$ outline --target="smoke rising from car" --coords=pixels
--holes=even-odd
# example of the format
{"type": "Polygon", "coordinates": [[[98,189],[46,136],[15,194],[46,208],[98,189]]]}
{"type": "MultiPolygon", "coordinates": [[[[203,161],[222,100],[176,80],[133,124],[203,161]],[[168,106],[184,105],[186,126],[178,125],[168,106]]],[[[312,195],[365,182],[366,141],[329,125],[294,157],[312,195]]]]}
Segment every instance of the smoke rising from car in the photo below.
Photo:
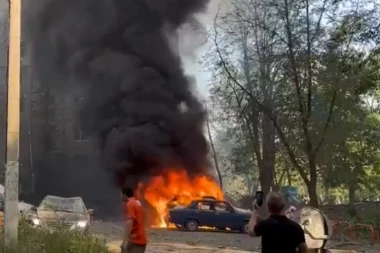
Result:
{"type": "Polygon", "coordinates": [[[29,32],[28,39],[31,43],[32,59],[34,74],[43,85],[48,85],[59,92],[74,93],[83,95],[84,107],[81,111],[81,120],[86,129],[98,134],[103,154],[104,167],[112,172],[119,185],[135,186],[143,178],[158,174],[167,168],[185,168],[189,174],[206,174],[209,167],[207,143],[203,133],[204,122],[206,115],[202,105],[191,92],[192,86],[191,79],[185,76],[180,58],[171,47],[168,37],[174,36],[178,28],[191,19],[194,14],[205,10],[209,0],[41,0],[27,7],[28,16],[25,26],[29,32]]]}

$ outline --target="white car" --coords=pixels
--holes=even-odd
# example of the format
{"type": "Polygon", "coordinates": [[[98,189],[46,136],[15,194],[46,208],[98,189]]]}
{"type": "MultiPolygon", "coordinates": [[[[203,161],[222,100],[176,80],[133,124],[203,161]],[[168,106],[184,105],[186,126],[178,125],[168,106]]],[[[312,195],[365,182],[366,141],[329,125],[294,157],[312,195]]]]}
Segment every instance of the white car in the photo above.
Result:
{"type": "Polygon", "coordinates": [[[75,230],[88,233],[91,225],[91,215],[95,212],[91,209],[87,209],[82,198],[78,197],[66,198],[48,195],[42,200],[40,204],[36,209],[36,216],[32,220],[34,226],[45,228],[50,230],[58,228],[63,229],[75,230]]]}
{"type": "MultiPolygon", "coordinates": [[[[23,202],[19,202],[18,205],[19,212],[20,216],[24,216],[25,217],[32,212],[36,211],[35,210],[35,206],[34,205],[23,202]]],[[[4,186],[0,184],[0,212],[4,212],[4,208],[5,194],[4,195],[5,190],[4,186]]]]}

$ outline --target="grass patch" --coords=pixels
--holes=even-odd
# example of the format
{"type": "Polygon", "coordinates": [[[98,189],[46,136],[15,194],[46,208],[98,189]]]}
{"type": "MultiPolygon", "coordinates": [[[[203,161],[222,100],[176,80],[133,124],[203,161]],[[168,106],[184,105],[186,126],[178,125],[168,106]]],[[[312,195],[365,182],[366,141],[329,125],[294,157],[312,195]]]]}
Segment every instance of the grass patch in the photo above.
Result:
{"type": "Polygon", "coordinates": [[[18,247],[16,248],[5,250],[3,242],[3,232],[0,233],[0,253],[66,253],[108,253],[108,249],[105,240],[92,235],[88,235],[78,232],[61,229],[57,229],[56,231],[52,232],[42,229],[36,229],[31,227],[25,222],[20,222],[19,231],[19,238],[18,247]]]}

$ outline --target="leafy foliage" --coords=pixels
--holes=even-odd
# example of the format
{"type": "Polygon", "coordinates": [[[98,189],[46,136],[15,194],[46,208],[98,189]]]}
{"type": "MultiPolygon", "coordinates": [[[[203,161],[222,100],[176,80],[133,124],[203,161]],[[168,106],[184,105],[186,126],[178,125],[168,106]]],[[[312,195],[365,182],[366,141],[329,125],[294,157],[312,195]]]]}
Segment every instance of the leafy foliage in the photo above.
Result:
{"type": "Polygon", "coordinates": [[[375,142],[380,126],[379,118],[380,36],[374,32],[379,26],[380,12],[376,1],[342,1],[290,0],[278,1],[234,0],[228,12],[218,16],[209,34],[214,44],[206,56],[207,62],[212,68],[214,76],[210,89],[211,97],[219,116],[216,120],[225,128],[224,134],[235,144],[228,152],[229,167],[239,174],[259,174],[257,178],[265,189],[272,186],[303,182],[314,205],[318,205],[318,199],[328,199],[332,188],[346,188],[352,203],[357,195],[370,198],[379,177],[379,144],[375,142]]]}
{"type": "MultiPolygon", "coordinates": [[[[91,235],[87,235],[79,232],[58,229],[57,231],[52,232],[42,229],[35,229],[31,227],[24,221],[19,224],[19,240],[17,249],[8,250],[5,252],[18,252],[41,253],[44,247],[46,253],[66,253],[70,252],[93,253],[105,253],[109,251],[104,240],[91,235]]],[[[4,252],[4,246],[0,246],[0,252],[4,252]]],[[[3,243],[3,234],[0,234],[0,239],[3,243]]]]}

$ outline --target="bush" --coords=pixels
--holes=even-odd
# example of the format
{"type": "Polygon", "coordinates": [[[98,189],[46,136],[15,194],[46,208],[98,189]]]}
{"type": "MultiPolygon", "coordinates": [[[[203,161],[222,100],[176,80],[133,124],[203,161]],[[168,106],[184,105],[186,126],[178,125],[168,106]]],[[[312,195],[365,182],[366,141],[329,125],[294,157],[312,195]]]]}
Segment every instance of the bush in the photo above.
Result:
{"type": "MultiPolygon", "coordinates": [[[[107,253],[108,251],[105,240],[92,235],[88,235],[78,232],[59,229],[53,232],[48,231],[48,230],[31,228],[26,222],[20,222],[18,247],[10,250],[5,251],[8,253],[12,252],[17,253],[93,253],[107,253]],[[42,250],[44,244],[45,251],[42,250]]],[[[0,234],[0,253],[5,252],[3,241],[4,243],[2,231],[0,234]]]]}

